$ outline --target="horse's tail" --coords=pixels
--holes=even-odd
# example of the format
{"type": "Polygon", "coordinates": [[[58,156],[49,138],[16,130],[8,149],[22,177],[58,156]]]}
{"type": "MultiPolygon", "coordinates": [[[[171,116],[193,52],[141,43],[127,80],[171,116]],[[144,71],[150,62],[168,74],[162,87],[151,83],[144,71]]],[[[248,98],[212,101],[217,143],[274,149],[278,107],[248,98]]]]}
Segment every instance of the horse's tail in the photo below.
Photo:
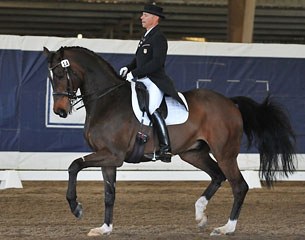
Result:
{"type": "Polygon", "coordinates": [[[260,154],[260,167],[259,171],[261,177],[265,178],[267,186],[270,187],[276,179],[276,175],[278,171],[287,177],[291,173],[295,170],[294,161],[293,162],[295,151],[295,136],[288,117],[282,106],[270,100],[269,96],[260,104],[247,97],[238,96],[230,99],[238,106],[242,116],[244,131],[248,140],[248,149],[253,144],[256,146],[260,154]]]}

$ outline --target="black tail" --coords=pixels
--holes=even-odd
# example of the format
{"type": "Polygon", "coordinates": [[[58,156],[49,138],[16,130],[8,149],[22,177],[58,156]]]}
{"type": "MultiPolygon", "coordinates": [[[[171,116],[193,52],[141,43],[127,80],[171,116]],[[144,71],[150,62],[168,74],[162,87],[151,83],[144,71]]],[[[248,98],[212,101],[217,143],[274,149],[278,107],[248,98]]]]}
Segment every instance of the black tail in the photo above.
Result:
{"type": "Polygon", "coordinates": [[[248,140],[248,148],[254,143],[260,154],[260,176],[265,178],[268,187],[272,186],[272,182],[276,180],[276,174],[279,170],[287,177],[289,173],[292,173],[295,169],[293,160],[295,152],[295,136],[288,117],[282,106],[272,101],[268,97],[260,104],[247,97],[238,96],[230,99],[236,104],[237,104],[242,115],[244,127],[244,131],[248,140]]]}

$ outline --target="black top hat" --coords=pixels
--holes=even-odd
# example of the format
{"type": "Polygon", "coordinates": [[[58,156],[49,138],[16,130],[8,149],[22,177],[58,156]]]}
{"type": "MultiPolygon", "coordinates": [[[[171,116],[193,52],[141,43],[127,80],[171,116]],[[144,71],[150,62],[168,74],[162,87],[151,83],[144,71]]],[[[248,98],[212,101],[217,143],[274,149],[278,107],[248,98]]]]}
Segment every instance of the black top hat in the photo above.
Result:
{"type": "Polygon", "coordinates": [[[155,5],[153,4],[147,4],[149,5],[145,5],[144,8],[143,12],[145,12],[158,16],[162,18],[166,18],[165,17],[163,13],[163,8],[155,5]]]}

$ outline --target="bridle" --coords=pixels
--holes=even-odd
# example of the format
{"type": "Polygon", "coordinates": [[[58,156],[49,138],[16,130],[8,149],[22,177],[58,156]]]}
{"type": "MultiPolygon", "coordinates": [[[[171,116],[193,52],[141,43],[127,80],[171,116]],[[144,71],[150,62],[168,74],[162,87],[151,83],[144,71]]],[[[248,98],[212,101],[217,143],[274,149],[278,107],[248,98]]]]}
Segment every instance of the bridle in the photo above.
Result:
{"type": "MultiPolygon", "coordinates": [[[[54,85],[53,77],[54,75],[53,70],[58,67],[61,66],[64,70],[66,74],[67,83],[67,87],[66,91],[62,92],[54,92],[53,90],[53,96],[67,96],[70,102],[72,108],[73,107],[85,98],[90,97],[88,96],[93,95],[93,93],[85,95],[77,95],[77,88],[75,91],[73,87],[73,82],[70,76],[69,71],[71,71],[71,67],[70,63],[68,59],[64,59],[60,61],[60,62],[53,66],[48,68],[49,72],[49,78],[54,90],[54,85]]],[[[117,85],[111,87],[107,89],[102,93],[98,95],[95,99],[98,99],[104,96],[129,82],[125,81],[117,85]]],[[[79,107],[75,110],[78,110],[83,107],[85,106],[83,105],[79,107]]]]}
{"type": "Polygon", "coordinates": [[[57,92],[53,91],[53,96],[66,96],[72,101],[77,99],[81,97],[76,95],[77,90],[74,90],[73,85],[73,83],[69,73],[70,63],[68,59],[64,59],[60,61],[60,62],[53,66],[49,68],[49,78],[54,90],[54,82],[53,77],[54,75],[53,70],[60,66],[63,68],[66,74],[67,84],[67,88],[65,92],[57,92]]]}

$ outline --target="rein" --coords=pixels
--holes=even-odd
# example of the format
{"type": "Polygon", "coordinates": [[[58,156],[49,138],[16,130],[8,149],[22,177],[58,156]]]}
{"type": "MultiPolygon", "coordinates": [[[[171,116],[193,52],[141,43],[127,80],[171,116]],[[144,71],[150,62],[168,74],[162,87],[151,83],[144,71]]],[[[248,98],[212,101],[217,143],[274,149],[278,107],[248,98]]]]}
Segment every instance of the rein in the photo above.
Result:
{"type": "MultiPolygon", "coordinates": [[[[105,90],[106,91],[102,93],[95,98],[88,100],[91,101],[96,100],[101,98],[115,90],[120,87],[126,84],[128,82],[124,82],[109,88],[105,90]]],[[[80,99],[77,101],[72,105],[73,107],[85,98],[93,94],[93,93],[91,94],[76,96],[80,99]]],[[[85,106],[84,103],[83,105],[75,109],[78,110],[85,106]]]]}

